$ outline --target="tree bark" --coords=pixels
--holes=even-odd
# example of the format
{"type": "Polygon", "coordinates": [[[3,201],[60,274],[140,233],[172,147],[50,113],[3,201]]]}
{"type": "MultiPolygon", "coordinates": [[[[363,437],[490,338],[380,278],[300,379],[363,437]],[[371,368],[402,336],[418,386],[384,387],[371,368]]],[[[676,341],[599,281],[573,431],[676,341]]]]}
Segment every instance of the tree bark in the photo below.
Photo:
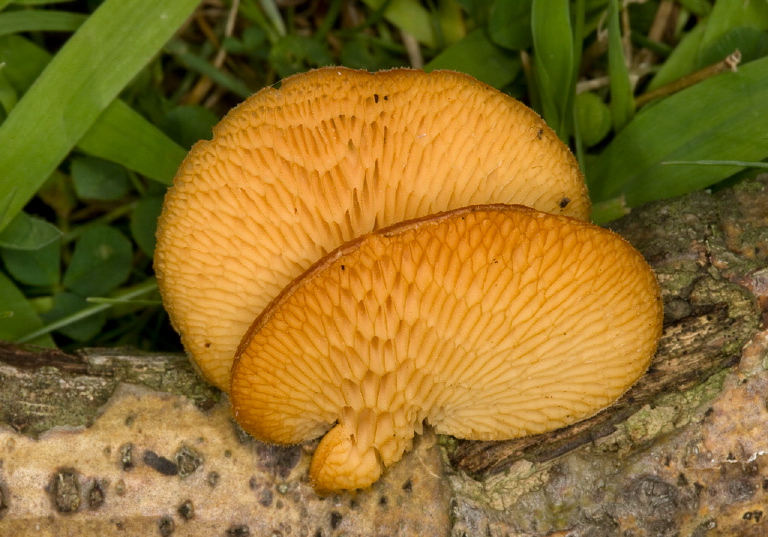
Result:
{"type": "Polygon", "coordinates": [[[125,349],[85,349],[74,355],[5,345],[0,346],[0,535],[296,535],[317,536],[346,535],[665,536],[768,535],[768,175],[713,194],[702,192],[641,207],[610,227],[631,241],[654,267],[663,290],[666,329],[650,371],[612,407],[587,420],[547,434],[503,442],[468,442],[425,432],[409,454],[368,491],[318,497],[307,483],[306,473],[315,442],[293,447],[269,446],[250,439],[232,422],[226,398],[198,378],[185,356],[141,353],[125,349]]]}

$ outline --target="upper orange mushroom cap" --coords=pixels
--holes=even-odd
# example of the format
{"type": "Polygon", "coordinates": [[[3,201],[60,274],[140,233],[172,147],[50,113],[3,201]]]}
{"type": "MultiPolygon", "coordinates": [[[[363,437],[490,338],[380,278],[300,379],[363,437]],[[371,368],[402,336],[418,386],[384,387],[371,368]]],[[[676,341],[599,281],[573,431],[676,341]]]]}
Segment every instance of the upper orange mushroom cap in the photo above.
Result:
{"type": "Polygon", "coordinates": [[[642,256],[618,235],[588,223],[519,206],[491,205],[464,208],[405,222],[349,242],[325,257],[285,288],[255,321],[241,343],[233,369],[230,396],[236,418],[246,431],[265,442],[288,444],[309,440],[327,432],[314,455],[310,471],[313,484],[320,492],[369,487],[388,465],[399,460],[426,419],[437,432],[470,439],[498,440],[545,432],[590,416],[614,401],[646,371],[660,336],[663,316],[658,283],[642,256]]]}
{"type": "Polygon", "coordinates": [[[326,68],[285,79],[280,89],[266,88],[239,105],[214,129],[213,139],[196,144],[182,165],[167,196],[158,225],[155,269],[166,309],[185,346],[208,380],[227,391],[234,353],[249,325],[283,288],[316,261],[346,241],[397,222],[479,203],[510,203],[526,205],[542,211],[588,219],[589,202],[581,173],[571,153],[533,111],[506,95],[466,75],[445,71],[428,73],[402,69],[375,73],[339,68],[326,68]]]}

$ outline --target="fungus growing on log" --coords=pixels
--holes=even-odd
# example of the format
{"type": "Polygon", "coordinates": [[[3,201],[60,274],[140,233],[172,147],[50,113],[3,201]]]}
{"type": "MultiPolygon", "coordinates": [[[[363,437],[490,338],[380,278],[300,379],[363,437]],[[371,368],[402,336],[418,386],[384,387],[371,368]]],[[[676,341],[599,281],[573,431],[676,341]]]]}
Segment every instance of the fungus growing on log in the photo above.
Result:
{"type": "Polygon", "coordinates": [[[661,332],[662,310],[657,280],[639,253],[618,235],[588,223],[519,206],[488,205],[464,208],[402,223],[351,241],[322,259],[285,289],[255,321],[241,343],[232,373],[231,399],[236,419],[246,431],[264,442],[294,444],[324,435],[313,458],[310,477],[317,491],[365,488],[377,480],[385,467],[400,459],[426,420],[437,432],[467,439],[500,440],[550,431],[590,416],[613,402],[647,370],[661,332]]]}
{"type": "Polygon", "coordinates": [[[590,206],[583,178],[571,153],[537,114],[518,101],[464,74],[444,71],[430,72],[402,69],[372,73],[341,68],[325,68],[285,79],[280,89],[265,88],[232,110],[215,128],[213,140],[196,143],[182,165],[166,198],[158,225],[155,267],[165,307],[186,349],[206,378],[226,392],[236,347],[253,320],[281,290],[317,260],[349,240],[398,222],[475,204],[494,203],[522,204],[547,212],[588,219],[590,206]]]}
{"type": "Polygon", "coordinates": [[[196,143],[182,165],[167,196],[158,225],[155,267],[165,307],[191,358],[209,381],[230,394],[234,415],[245,430],[266,443],[293,444],[324,435],[313,458],[309,477],[319,492],[369,487],[387,466],[400,459],[426,421],[439,432],[472,439],[505,439],[552,430],[592,415],[618,398],[649,366],[661,329],[661,300],[653,273],[637,252],[617,235],[588,223],[590,206],[583,178],[571,153],[537,114],[515,100],[461,73],[399,69],[372,74],[343,68],[326,68],[287,78],[279,89],[265,88],[237,107],[214,129],[213,140],[196,143]]]}

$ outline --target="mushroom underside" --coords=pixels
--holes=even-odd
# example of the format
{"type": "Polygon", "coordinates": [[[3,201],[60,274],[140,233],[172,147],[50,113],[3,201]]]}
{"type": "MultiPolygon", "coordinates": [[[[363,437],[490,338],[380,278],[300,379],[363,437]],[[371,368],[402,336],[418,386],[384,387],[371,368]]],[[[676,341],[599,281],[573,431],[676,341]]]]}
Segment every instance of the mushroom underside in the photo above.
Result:
{"type": "Polygon", "coordinates": [[[279,89],[265,88],[237,107],[214,129],[214,139],[196,144],[182,165],[168,193],[159,222],[155,267],[164,303],[186,349],[205,377],[226,392],[234,354],[244,331],[282,289],[323,256],[356,237],[402,221],[475,204],[492,203],[522,204],[547,212],[587,219],[591,208],[582,175],[572,154],[537,114],[514,99],[463,74],[443,71],[429,73],[403,69],[374,73],[339,68],[327,68],[288,78],[279,89]]]}
{"type": "Polygon", "coordinates": [[[311,478],[318,491],[366,488],[377,479],[385,467],[400,459],[425,420],[439,432],[470,439],[507,439],[551,430],[590,416],[614,401],[645,371],[653,355],[661,328],[661,302],[655,276],[637,251],[619,236],[588,223],[519,206],[489,205],[458,209],[405,222],[349,242],[326,256],[286,287],[255,321],[240,344],[232,373],[231,399],[236,418],[246,431],[264,441],[289,445],[325,434],[312,461],[311,478]]]}

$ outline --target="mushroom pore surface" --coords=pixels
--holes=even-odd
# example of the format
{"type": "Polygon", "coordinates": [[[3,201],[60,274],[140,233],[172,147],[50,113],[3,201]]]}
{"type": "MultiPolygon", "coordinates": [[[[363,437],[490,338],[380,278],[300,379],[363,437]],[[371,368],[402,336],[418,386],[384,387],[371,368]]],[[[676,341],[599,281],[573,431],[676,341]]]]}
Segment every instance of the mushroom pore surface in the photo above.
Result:
{"type": "Polygon", "coordinates": [[[506,203],[527,205],[542,211],[587,219],[590,208],[583,178],[571,153],[535,113],[510,97],[466,75],[444,71],[425,72],[401,69],[375,73],[339,68],[325,68],[285,79],[280,89],[265,88],[234,109],[215,127],[213,139],[196,144],[181,166],[168,193],[158,225],[155,267],[165,307],[187,350],[207,379],[226,392],[235,349],[253,320],[281,290],[317,260],[351,239],[398,222],[475,204],[506,203]]]}
{"type": "Polygon", "coordinates": [[[246,431],[266,443],[293,444],[325,434],[313,458],[310,477],[318,491],[363,488],[377,480],[384,467],[400,459],[425,420],[438,432],[470,439],[508,439],[558,428],[592,415],[618,398],[648,367],[661,332],[662,310],[658,285],[650,268],[637,251],[618,235],[588,223],[519,206],[489,205],[464,208],[402,223],[352,241],[328,255],[285,288],[252,325],[240,345],[233,370],[230,396],[236,418],[246,431]]]}

